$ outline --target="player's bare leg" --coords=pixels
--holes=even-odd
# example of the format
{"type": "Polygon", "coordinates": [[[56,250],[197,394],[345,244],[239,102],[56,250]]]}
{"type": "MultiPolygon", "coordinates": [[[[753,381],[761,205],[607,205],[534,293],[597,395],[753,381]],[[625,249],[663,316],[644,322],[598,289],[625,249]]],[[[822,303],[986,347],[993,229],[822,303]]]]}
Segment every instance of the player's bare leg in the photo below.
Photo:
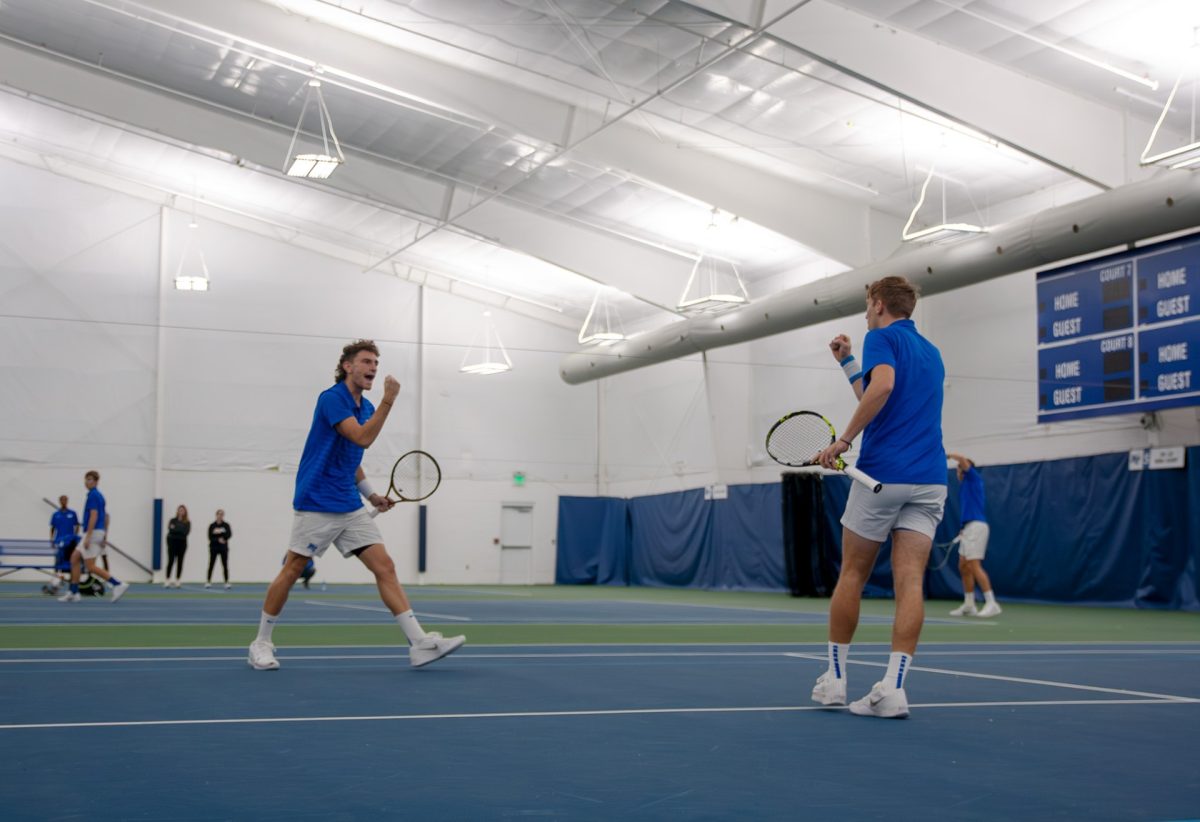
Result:
{"type": "Polygon", "coordinates": [[[862,592],[874,566],[881,543],[869,540],[844,527],[842,543],[842,562],[840,574],[831,600],[829,622],[829,641],[840,644],[850,644],[858,624],[861,606],[862,592]]]}
{"type": "Polygon", "coordinates": [[[896,602],[896,614],[893,627],[892,650],[912,655],[916,649],[923,624],[924,614],[923,582],[932,542],[930,538],[918,532],[909,530],[895,530],[893,534],[892,564],[896,602]]]}
{"type": "Polygon", "coordinates": [[[398,579],[393,561],[382,544],[373,544],[358,554],[358,557],[374,576],[381,599],[395,617],[411,609],[411,605],[398,579]]]}
{"type": "Polygon", "coordinates": [[[284,608],[292,587],[299,578],[310,557],[289,551],[285,563],[269,587],[264,602],[263,611],[273,617],[279,616],[284,608]]]}
{"type": "Polygon", "coordinates": [[[392,612],[410,644],[409,652],[410,664],[415,667],[421,667],[451,654],[465,643],[465,636],[442,637],[440,633],[424,631],[412,610],[411,605],[398,579],[393,561],[382,544],[375,544],[358,553],[358,557],[375,577],[380,596],[384,603],[392,612]]]}

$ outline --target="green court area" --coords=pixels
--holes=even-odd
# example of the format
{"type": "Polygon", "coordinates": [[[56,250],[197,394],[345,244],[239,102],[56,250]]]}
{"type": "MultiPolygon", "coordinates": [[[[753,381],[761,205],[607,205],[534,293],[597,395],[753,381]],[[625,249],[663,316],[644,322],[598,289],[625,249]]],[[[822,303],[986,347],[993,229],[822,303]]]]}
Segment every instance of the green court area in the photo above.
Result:
{"type": "MultiPolygon", "coordinates": [[[[423,620],[426,629],[466,634],[472,645],[539,644],[811,643],[825,641],[828,599],[793,598],[781,593],[727,592],[677,589],[561,586],[413,586],[408,589],[417,611],[431,612],[423,620]],[[456,604],[475,608],[476,618],[440,622],[438,615],[456,604]],[[518,622],[505,622],[505,605],[520,605],[527,616],[518,622]]],[[[239,647],[253,637],[263,586],[245,586],[232,592],[135,590],[119,604],[102,601],[52,607],[27,584],[0,584],[5,619],[0,626],[0,648],[137,647],[239,647]],[[206,615],[222,617],[208,623],[206,615]]],[[[1004,612],[996,619],[956,618],[947,615],[958,602],[928,601],[922,642],[988,643],[993,642],[1163,642],[1200,640],[1200,615],[1194,613],[1060,605],[1004,603],[1004,612]]],[[[337,585],[324,592],[296,592],[275,632],[277,643],[290,646],[386,645],[397,642],[397,631],[371,586],[337,585]],[[335,624],[315,622],[308,616],[343,608],[346,619],[335,624]]],[[[890,637],[891,600],[865,600],[856,642],[886,642],[890,637]]]]}

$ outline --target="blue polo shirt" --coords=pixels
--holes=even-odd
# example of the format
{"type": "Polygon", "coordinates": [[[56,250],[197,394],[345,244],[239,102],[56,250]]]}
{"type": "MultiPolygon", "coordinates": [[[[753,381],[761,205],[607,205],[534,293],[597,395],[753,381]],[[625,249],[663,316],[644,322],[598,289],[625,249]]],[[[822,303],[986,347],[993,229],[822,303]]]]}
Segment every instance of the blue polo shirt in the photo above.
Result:
{"type": "Polygon", "coordinates": [[[73,510],[59,508],[52,516],[50,520],[50,526],[53,530],[54,534],[53,542],[56,547],[60,547],[69,543],[76,538],[76,529],[79,524],[78,518],[73,510]]]}
{"type": "Polygon", "coordinates": [[[337,432],[335,425],[352,416],[360,425],[366,423],[374,413],[374,407],[365,396],[357,406],[345,382],[338,382],[320,394],[313,416],[312,424],[302,453],[297,476],[293,505],[295,510],[334,513],[347,513],[361,508],[363,504],[356,486],[356,473],[365,450],[337,432]]]}
{"type": "Polygon", "coordinates": [[[946,457],[942,440],[941,422],[945,371],[939,350],[920,335],[911,319],[904,319],[866,333],[863,352],[864,390],[869,386],[871,368],[887,364],[895,370],[895,385],[884,406],[864,430],[858,468],[884,484],[947,484],[946,457]]]}
{"type": "Polygon", "coordinates": [[[106,517],[106,502],[104,497],[97,488],[92,488],[88,492],[80,525],[86,533],[91,512],[95,510],[97,514],[93,530],[104,530],[106,517]]]}
{"type": "Polygon", "coordinates": [[[973,521],[986,522],[985,511],[985,501],[983,479],[976,467],[972,464],[970,468],[964,472],[960,487],[960,495],[962,519],[963,524],[973,521]]]}

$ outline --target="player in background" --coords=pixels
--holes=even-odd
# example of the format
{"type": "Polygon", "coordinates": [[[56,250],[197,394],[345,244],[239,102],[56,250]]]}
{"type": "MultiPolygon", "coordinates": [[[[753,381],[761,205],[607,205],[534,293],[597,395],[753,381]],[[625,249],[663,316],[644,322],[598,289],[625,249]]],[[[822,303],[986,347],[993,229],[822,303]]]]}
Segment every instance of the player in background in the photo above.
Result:
{"type": "Polygon", "coordinates": [[[85,563],[90,575],[107,581],[113,586],[111,601],[115,602],[124,596],[130,585],[117,579],[114,575],[99,566],[97,559],[104,550],[106,535],[106,500],[97,487],[101,476],[96,470],[85,473],[85,486],[88,490],[83,515],[83,532],[80,544],[71,553],[71,569],[70,590],[57,600],[61,602],[79,602],[81,598],[79,591],[81,568],[85,563]]]}
{"type": "Polygon", "coordinates": [[[59,499],[59,507],[50,518],[50,538],[56,550],[55,569],[55,578],[42,590],[48,594],[57,594],[64,580],[70,578],[70,561],[71,555],[79,541],[79,522],[77,514],[69,508],[69,498],[63,494],[59,499]]]}
{"type": "Polygon", "coordinates": [[[964,603],[949,613],[955,616],[969,615],[983,617],[998,616],[1002,611],[995,598],[990,579],[982,564],[987,548],[989,537],[989,529],[985,512],[985,496],[983,478],[972,461],[961,454],[950,453],[946,456],[957,463],[956,473],[960,484],[960,503],[962,527],[959,534],[959,566],[964,593],[964,603]],[[974,589],[977,582],[985,598],[982,610],[977,610],[974,589]]]}

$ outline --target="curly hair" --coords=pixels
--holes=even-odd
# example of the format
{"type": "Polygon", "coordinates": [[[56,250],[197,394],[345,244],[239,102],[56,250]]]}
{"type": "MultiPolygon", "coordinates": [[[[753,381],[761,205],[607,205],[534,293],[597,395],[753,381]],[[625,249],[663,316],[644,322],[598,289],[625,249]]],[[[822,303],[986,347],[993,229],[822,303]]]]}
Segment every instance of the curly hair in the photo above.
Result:
{"type": "Polygon", "coordinates": [[[379,357],[379,351],[373,340],[363,339],[359,339],[344,346],[341,356],[336,367],[335,382],[341,382],[345,380],[346,374],[343,364],[348,362],[352,362],[360,351],[369,351],[379,357]]]}
{"type": "Polygon", "coordinates": [[[874,282],[867,287],[867,293],[868,299],[882,301],[888,313],[894,316],[907,318],[911,317],[918,298],[918,288],[902,276],[888,276],[874,282]]]}

